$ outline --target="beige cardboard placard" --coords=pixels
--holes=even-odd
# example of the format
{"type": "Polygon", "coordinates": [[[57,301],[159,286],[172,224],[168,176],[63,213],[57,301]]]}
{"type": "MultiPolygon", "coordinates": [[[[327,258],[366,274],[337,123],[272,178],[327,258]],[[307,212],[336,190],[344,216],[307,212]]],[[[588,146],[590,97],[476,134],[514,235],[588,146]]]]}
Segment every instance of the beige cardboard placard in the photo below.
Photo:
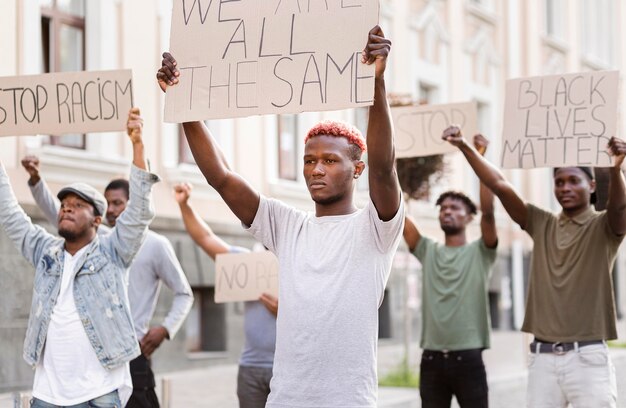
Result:
{"type": "Polygon", "coordinates": [[[378,0],[179,0],[174,2],[171,27],[170,50],[181,73],[179,85],[168,88],[165,104],[165,122],[178,122],[230,118],[262,114],[295,113],[306,111],[332,110],[371,105],[373,101],[374,83],[374,65],[361,64],[361,53],[367,43],[369,30],[378,23],[378,0]]]}
{"type": "Polygon", "coordinates": [[[506,89],[501,164],[503,168],[527,168],[573,166],[587,166],[606,167],[611,166],[611,159],[606,149],[607,141],[616,134],[617,120],[619,71],[601,71],[514,79],[506,81],[506,89]]]}
{"type": "Polygon", "coordinates": [[[221,254],[216,257],[216,278],[215,303],[257,300],[264,292],[278,297],[278,259],[271,251],[262,252],[221,254]]]}
{"type": "Polygon", "coordinates": [[[132,77],[132,70],[111,70],[113,71],[68,72],[26,76],[0,77],[0,136],[34,135],[39,134],[58,135],[72,133],[103,132],[125,130],[128,113],[133,104],[132,77]]]}
{"type": "Polygon", "coordinates": [[[455,152],[459,150],[441,138],[443,131],[449,126],[454,124],[460,126],[465,137],[469,140],[478,132],[477,115],[477,107],[475,102],[434,105],[422,105],[395,107],[391,109],[395,131],[395,149],[397,158],[416,157],[455,152]]]}

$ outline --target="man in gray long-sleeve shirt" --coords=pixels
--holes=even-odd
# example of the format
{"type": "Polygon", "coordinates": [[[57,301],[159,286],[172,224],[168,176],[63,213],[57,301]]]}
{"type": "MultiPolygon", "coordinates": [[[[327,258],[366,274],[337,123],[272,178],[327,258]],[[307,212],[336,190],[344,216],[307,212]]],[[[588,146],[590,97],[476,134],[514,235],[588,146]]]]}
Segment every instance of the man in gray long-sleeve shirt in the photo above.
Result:
{"type": "MultiPolygon", "coordinates": [[[[128,291],[129,303],[137,337],[140,342],[142,354],[130,363],[133,386],[133,393],[126,408],[151,408],[160,406],[154,390],[155,384],[154,376],[150,367],[150,356],[160,345],[165,338],[172,339],[182,324],[190,310],[193,302],[192,291],[169,241],[164,236],[148,230],[146,238],[131,267],[128,291]],[[169,312],[162,324],[150,328],[149,323],[153,317],[162,281],[174,292],[174,299],[169,312]]],[[[50,223],[57,225],[58,202],[40,176],[38,159],[34,156],[27,156],[21,162],[30,175],[28,183],[35,201],[50,223]]],[[[107,203],[106,220],[110,227],[114,227],[117,219],[127,206],[129,195],[128,181],[124,179],[115,179],[107,186],[104,193],[107,203]]],[[[103,226],[97,230],[101,234],[108,234],[110,229],[103,226]]]]}

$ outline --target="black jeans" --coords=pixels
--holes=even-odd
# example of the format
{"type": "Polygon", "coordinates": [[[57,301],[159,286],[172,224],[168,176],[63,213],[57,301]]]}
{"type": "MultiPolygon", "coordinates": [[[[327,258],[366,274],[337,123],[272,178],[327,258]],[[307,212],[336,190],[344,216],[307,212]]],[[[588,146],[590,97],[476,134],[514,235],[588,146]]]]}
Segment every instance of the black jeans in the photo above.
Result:
{"type": "Polygon", "coordinates": [[[422,403],[422,408],[450,408],[452,396],[455,396],[461,408],[488,408],[488,387],[481,349],[468,350],[445,352],[424,350],[421,361],[420,376],[420,392],[422,403]]]}
{"type": "Polygon", "coordinates": [[[133,392],[125,408],[158,408],[160,407],[158,399],[155,392],[155,380],[151,365],[150,360],[142,354],[130,362],[130,371],[133,384],[133,392]]]}

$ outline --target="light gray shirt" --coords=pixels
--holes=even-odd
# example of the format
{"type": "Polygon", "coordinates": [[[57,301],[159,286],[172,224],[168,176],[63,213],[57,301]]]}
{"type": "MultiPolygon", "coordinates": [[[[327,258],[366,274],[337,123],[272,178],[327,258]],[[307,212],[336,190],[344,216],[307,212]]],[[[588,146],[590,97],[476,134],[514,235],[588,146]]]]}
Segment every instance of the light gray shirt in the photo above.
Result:
{"type": "Polygon", "coordinates": [[[348,215],[320,217],[294,209],[276,200],[261,197],[259,208],[249,231],[278,257],[280,266],[279,313],[277,324],[277,337],[271,389],[266,408],[291,407],[326,407],[375,408],[377,399],[377,377],[376,366],[378,323],[378,309],[382,301],[393,258],[401,236],[404,219],[404,210],[402,204],[394,218],[387,222],[381,221],[371,200],[363,209],[348,215]]]}
{"type": "MultiPolygon", "coordinates": [[[[140,341],[147,332],[155,310],[162,282],[172,290],[174,297],[172,305],[167,315],[161,325],[167,329],[170,340],[174,337],[184,321],[193,304],[193,295],[189,284],[170,242],[163,236],[152,231],[148,230],[145,240],[130,268],[128,293],[129,303],[137,337],[140,341]]],[[[29,185],[32,194],[38,206],[52,225],[57,226],[57,217],[60,204],[58,200],[52,193],[44,181],[40,180],[34,187],[29,185]]],[[[98,229],[98,234],[107,234],[111,231],[108,226],[101,225],[98,229]]]]}

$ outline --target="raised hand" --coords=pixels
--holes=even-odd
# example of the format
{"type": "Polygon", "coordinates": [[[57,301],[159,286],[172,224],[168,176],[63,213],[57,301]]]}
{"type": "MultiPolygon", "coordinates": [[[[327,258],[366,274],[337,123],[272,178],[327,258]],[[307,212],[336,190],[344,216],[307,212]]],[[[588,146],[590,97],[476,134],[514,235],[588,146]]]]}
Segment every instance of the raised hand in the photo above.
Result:
{"type": "Polygon", "coordinates": [[[461,131],[460,127],[456,126],[457,125],[452,125],[445,129],[442,135],[442,139],[459,148],[465,144],[465,141],[461,131]]]}
{"type": "Polygon", "coordinates": [[[175,199],[179,204],[183,204],[187,203],[190,197],[193,188],[191,184],[186,182],[184,183],[176,184],[174,187],[175,199]]]}
{"type": "Polygon", "coordinates": [[[613,136],[609,141],[608,146],[609,151],[613,158],[613,167],[621,168],[623,162],[626,155],[626,144],[623,140],[613,136]]]}
{"type": "Polygon", "coordinates": [[[40,162],[38,157],[34,155],[26,155],[21,161],[22,166],[23,166],[30,176],[28,183],[32,186],[36,184],[40,181],[39,166],[40,162]]]}
{"type": "Polygon", "coordinates": [[[480,153],[483,157],[486,152],[487,148],[489,144],[489,140],[479,133],[479,134],[474,135],[473,142],[474,146],[479,153],[480,153]]]}
{"type": "Polygon", "coordinates": [[[368,41],[366,46],[362,53],[362,62],[369,65],[375,62],[375,78],[383,78],[388,55],[391,47],[391,41],[385,38],[382,29],[377,25],[371,29],[368,35],[368,41]]]}
{"type": "Polygon", "coordinates": [[[164,52],[162,55],[162,66],[158,71],[156,75],[159,85],[162,91],[166,92],[167,87],[176,85],[179,81],[178,78],[180,75],[180,71],[176,68],[177,62],[173,56],[168,52],[164,52]]]}
{"type": "Polygon", "coordinates": [[[140,115],[140,109],[135,107],[130,110],[128,115],[127,124],[127,133],[130,139],[133,144],[142,143],[142,138],[143,120],[140,115]]]}

